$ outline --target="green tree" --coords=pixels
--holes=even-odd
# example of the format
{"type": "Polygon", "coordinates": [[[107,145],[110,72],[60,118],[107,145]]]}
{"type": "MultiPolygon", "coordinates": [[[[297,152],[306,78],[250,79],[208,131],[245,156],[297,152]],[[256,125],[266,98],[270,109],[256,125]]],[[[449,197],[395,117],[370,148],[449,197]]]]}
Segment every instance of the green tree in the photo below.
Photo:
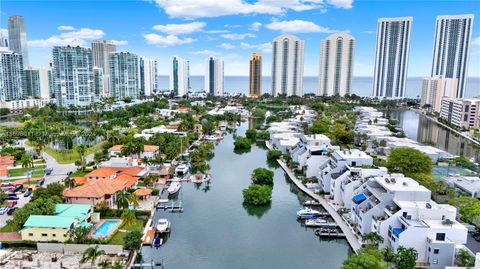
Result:
{"type": "Polygon", "coordinates": [[[234,142],[234,149],[237,150],[250,150],[251,148],[251,140],[245,137],[242,137],[240,136],[236,138],[234,142]]]}
{"type": "Polygon", "coordinates": [[[90,228],[89,227],[77,226],[74,228],[69,230],[67,234],[69,240],[76,244],[80,244],[85,243],[88,234],[90,230],[90,228]]]}
{"type": "Polygon", "coordinates": [[[86,164],[85,157],[86,152],[88,148],[86,145],[82,144],[75,146],[75,150],[79,155],[79,160],[81,164],[82,169],[84,169],[86,164]]]}
{"type": "Polygon", "coordinates": [[[115,202],[118,209],[128,209],[129,203],[128,199],[128,195],[124,192],[121,190],[120,190],[115,193],[116,198],[115,202]]]}
{"type": "Polygon", "coordinates": [[[245,137],[251,140],[251,141],[255,141],[256,139],[257,131],[254,129],[247,129],[245,135],[247,136],[245,137]]]}
{"type": "Polygon", "coordinates": [[[281,151],[277,150],[268,150],[267,155],[267,159],[270,161],[275,161],[281,157],[282,153],[281,151]]]}
{"type": "Polygon", "coordinates": [[[31,167],[33,167],[33,157],[28,153],[24,153],[21,158],[21,161],[22,167],[26,168],[31,167]]]}
{"type": "Polygon", "coordinates": [[[110,267],[110,269],[124,269],[125,267],[123,263],[122,262],[117,260],[117,261],[114,262],[110,267]]]}
{"type": "Polygon", "coordinates": [[[36,188],[33,192],[32,196],[31,201],[34,201],[40,198],[42,198],[46,199],[55,197],[61,199],[59,200],[63,200],[63,191],[65,190],[65,186],[63,184],[59,183],[53,183],[49,184],[45,187],[36,188]]]}
{"type": "Polygon", "coordinates": [[[471,267],[475,266],[475,257],[472,256],[468,251],[464,249],[460,249],[457,254],[456,257],[456,264],[460,267],[471,267]]]}
{"type": "Polygon", "coordinates": [[[135,223],[136,218],[135,213],[134,211],[128,209],[124,209],[121,216],[123,222],[126,226],[130,226],[135,223]]]}
{"type": "Polygon", "coordinates": [[[271,202],[271,197],[272,191],[271,187],[265,185],[251,184],[249,187],[243,190],[244,203],[254,205],[262,205],[267,204],[271,202]]]}
{"type": "Polygon", "coordinates": [[[402,246],[401,246],[399,247],[398,247],[395,259],[397,266],[398,269],[414,269],[416,264],[417,252],[414,248],[406,248],[402,246]]]}
{"type": "Polygon", "coordinates": [[[480,202],[477,198],[465,196],[460,196],[449,200],[449,203],[457,208],[460,214],[460,218],[462,221],[480,226],[480,202]]]}
{"type": "Polygon", "coordinates": [[[106,254],[104,250],[99,250],[99,246],[97,245],[94,247],[90,247],[85,250],[82,255],[82,257],[80,261],[82,264],[90,261],[91,267],[92,268],[94,268],[96,260],[101,256],[106,254]]]}
{"type": "Polygon", "coordinates": [[[398,173],[402,173],[408,175],[419,173],[430,174],[432,170],[432,160],[425,154],[415,149],[409,148],[396,148],[391,151],[387,163],[387,167],[389,170],[389,172],[398,173]]]}
{"type": "Polygon", "coordinates": [[[137,250],[137,252],[140,248],[142,243],[142,234],[140,231],[134,230],[136,231],[128,231],[124,239],[124,245],[125,249],[130,250],[137,250]]]}
{"type": "Polygon", "coordinates": [[[128,198],[128,202],[135,208],[138,208],[139,206],[139,197],[133,192],[129,194],[127,200],[128,198]]]}
{"type": "Polygon", "coordinates": [[[368,244],[378,245],[379,243],[383,243],[384,240],[382,236],[375,232],[371,232],[364,234],[362,237],[363,241],[364,241],[368,244]]]}
{"type": "Polygon", "coordinates": [[[98,266],[102,269],[110,269],[112,266],[112,262],[109,260],[105,260],[101,261],[99,264],[98,262],[98,266]]]}
{"type": "Polygon", "coordinates": [[[388,264],[382,260],[382,253],[375,248],[367,248],[362,250],[357,254],[350,255],[343,263],[341,268],[344,269],[388,269],[388,264]]]}
{"type": "Polygon", "coordinates": [[[68,177],[64,179],[64,184],[66,188],[70,189],[75,187],[75,179],[71,177],[68,177]]]}
{"type": "Polygon", "coordinates": [[[252,182],[253,184],[266,185],[273,185],[273,182],[274,172],[270,170],[263,168],[256,168],[252,173],[252,182]]]}

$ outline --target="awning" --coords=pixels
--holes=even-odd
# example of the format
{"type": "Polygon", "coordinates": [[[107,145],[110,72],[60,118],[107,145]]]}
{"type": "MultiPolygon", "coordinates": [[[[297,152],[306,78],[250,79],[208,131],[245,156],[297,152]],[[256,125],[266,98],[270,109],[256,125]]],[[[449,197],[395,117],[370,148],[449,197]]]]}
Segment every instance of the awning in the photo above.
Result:
{"type": "Polygon", "coordinates": [[[393,228],[392,230],[394,235],[398,238],[399,237],[399,233],[400,234],[405,230],[401,228],[393,228]]]}
{"type": "Polygon", "coordinates": [[[354,203],[358,204],[362,202],[367,199],[367,198],[364,193],[361,193],[356,195],[352,198],[353,202],[356,202],[354,203]]]}

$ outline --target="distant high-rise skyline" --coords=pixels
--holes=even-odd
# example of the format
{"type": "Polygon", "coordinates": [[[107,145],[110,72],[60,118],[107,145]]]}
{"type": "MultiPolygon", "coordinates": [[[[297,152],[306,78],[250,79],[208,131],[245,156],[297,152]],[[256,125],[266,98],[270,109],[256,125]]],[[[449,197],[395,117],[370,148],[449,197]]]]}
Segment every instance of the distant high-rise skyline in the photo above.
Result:
{"type": "Polygon", "coordinates": [[[103,73],[103,86],[102,95],[108,96],[110,93],[110,77],[109,56],[110,52],[116,52],[116,46],[113,40],[96,40],[91,43],[93,57],[93,61],[94,67],[98,67],[102,69],[103,73]]]}
{"type": "Polygon", "coordinates": [[[170,92],[172,92],[174,96],[179,96],[179,97],[183,96],[187,94],[190,88],[189,67],[189,61],[186,60],[177,56],[173,56],[169,62],[170,66],[169,83],[169,88],[170,92]]]}
{"type": "Polygon", "coordinates": [[[433,58],[431,76],[442,76],[445,78],[456,78],[458,85],[457,98],[464,98],[465,87],[469,61],[469,56],[473,26],[474,14],[464,14],[462,15],[449,15],[437,16],[434,43],[433,58]]]}
{"type": "Polygon", "coordinates": [[[258,97],[262,95],[262,55],[259,53],[252,53],[249,63],[249,96],[252,97],[258,97]]]}
{"type": "Polygon", "coordinates": [[[140,80],[142,92],[140,93],[144,96],[148,97],[158,90],[157,73],[157,61],[143,56],[140,56],[140,80]]]}
{"type": "Polygon", "coordinates": [[[352,92],[351,86],[352,82],[354,64],[355,44],[355,38],[349,34],[344,32],[341,32],[332,34],[322,41],[320,47],[319,81],[318,90],[318,95],[328,95],[326,96],[338,95],[343,96],[352,92]]]}
{"type": "Polygon", "coordinates": [[[304,61],[304,41],[295,36],[287,34],[279,36],[273,40],[272,47],[272,95],[276,96],[280,94],[285,94],[286,96],[290,96],[294,95],[301,96],[303,95],[303,83],[304,61]]]}
{"type": "Polygon", "coordinates": [[[141,94],[140,69],[140,61],[139,56],[133,53],[127,52],[113,52],[109,54],[110,76],[111,83],[110,84],[111,96],[121,99],[128,97],[135,99],[140,98],[141,94]]]}
{"type": "Polygon", "coordinates": [[[224,63],[222,59],[213,57],[211,57],[205,61],[205,75],[204,79],[205,91],[209,94],[213,96],[222,96],[224,92],[224,63]]]}
{"type": "Polygon", "coordinates": [[[405,95],[406,81],[408,69],[408,64],[410,44],[410,40],[413,17],[399,17],[397,18],[380,18],[378,21],[374,76],[373,93],[374,97],[399,98],[403,98],[405,95]]]}
{"type": "Polygon", "coordinates": [[[29,67],[29,57],[28,52],[27,37],[24,20],[23,16],[10,16],[8,19],[8,36],[9,40],[8,43],[10,50],[16,53],[21,55],[23,58],[23,64],[24,68],[29,67]]]}
{"type": "Polygon", "coordinates": [[[8,48],[2,47],[0,50],[0,101],[18,100],[22,99],[24,95],[23,90],[23,81],[22,77],[23,73],[23,69],[22,56],[12,51],[8,50],[8,48]]]}

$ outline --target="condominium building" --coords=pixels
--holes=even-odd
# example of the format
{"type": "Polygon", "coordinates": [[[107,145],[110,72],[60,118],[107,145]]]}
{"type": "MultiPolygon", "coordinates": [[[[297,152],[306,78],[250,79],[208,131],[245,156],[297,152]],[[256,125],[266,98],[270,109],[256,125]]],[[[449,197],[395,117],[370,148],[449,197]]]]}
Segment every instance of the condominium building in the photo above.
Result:
{"type": "Polygon", "coordinates": [[[22,84],[23,64],[21,55],[9,50],[5,47],[1,47],[0,50],[0,101],[18,100],[23,98],[23,88],[22,84]]]}
{"type": "Polygon", "coordinates": [[[105,87],[104,78],[103,69],[99,67],[95,67],[93,68],[94,78],[94,84],[95,94],[97,97],[105,95],[104,94],[104,85],[105,87]]]}
{"type": "Polygon", "coordinates": [[[116,51],[116,46],[113,40],[95,40],[92,44],[93,63],[95,67],[101,68],[103,73],[103,92],[101,92],[101,95],[106,96],[110,96],[110,75],[109,58],[109,54],[116,51]]]}
{"type": "Polygon", "coordinates": [[[443,97],[441,105],[440,118],[455,126],[462,128],[468,129],[473,128],[477,129],[480,125],[479,123],[480,107],[480,98],[465,99],[457,98],[453,98],[443,97]]]}
{"type": "Polygon", "coordinates": [[[140,75],[141,91],[141,95],[148,97],[152,95],[153,93],[157,91],[158,84],[157,81],[157,61],[143,56],[140,59],[140,75]]]}
{"type": "Polygon", "coordinates": [[[0,47],[7,47],[8,49],[8,30],[6,29],[0,29],[0,47]]]}
{"type": "Polygon", "coordinates": [[[272,95],[276,96],[282,94],[288,96],[303,96],[303,84],[304,62],[304,41],[293,35],[284,34],[274,39],[272,45],[272,95]]]}
{"type": "Polygon", "coordinates": [[[23,80],[24,92],[23,94],[25,97],[42,98],[48,99],[52,90],[50,88],[51,85],[50,80],[51,75],[48,74],[52,71],[48,68],[26,68],[23,73],[23,80]]]}
{"type": "Polygon", "coordinates": [[[423,79],[422,87],[421,102],[421,106],[423,107],[427,105],[430,106],[429,110],[439,113],[441,105],[441,101],[443,97],[448,97],[455,98],[457,95],[457,90],[458,80],[454,78],[446,78],[439,76],[432,77],[428,77],[423,79]]]}
{"type": "Polygon", "coordinates": [[[140,66],[140,60],[138,55],[128,52],[113,52],[109,54],[110,62],[110,79],[111,95],[119,99],[122,99],[126,97],[129,97],[133,99],[138,99],[141,95],[140,66]]]}
{"type": "Polygon", "coordinates": [[[10,16],[8,19],[8,34],[9,42],[8,40],[9,49],[14,52],[22,56],[23,58],[23,66],[28,68],[29,64],[28,49],[26,32],[25,27],[24,20],[23,16],[10,16]]]}
{"type": "Polygon", "coordinates": [[[349,218],[352,226],[361,235],[371,232],[377,233],[385,239],[380,245],[381,248],[389,247],[396,252],[400,246],[408,248],[414,248],[417,252],[417,263],[425,265],[433,269],[439,269],[453,264],[456,246],[467,242],[467,228],[456,220],[456,208],[450,205],[438,204],[430,199],[432,192],[411,178],[405,177],[401,174],[389,174],[391,175],[378,176],[370,178],[361,186],[357,188],[352,198],[351,209],[349,218]]]}
{"type": "Polygon", "coordinates": [[[465,93],[471,39],[473,28],[473,24],[474,14],[463,14],[461,15],[449,15],[437,16],[432,66],[431,77],[436,75],[448,78],[453,78],[457,79],[457,95],[453,97],[463,98],[465,93]]]}
{"type": "Polygon", "coordinates": [[[252,53],[249,63],[249,96],[252,97],[260,97],[262,94],[262,57],[260,53],[252,53]]]}
{"type": "Polygon", "coordinates": [[[211,57],[205,61],[205,68],[206,66],[205,72],[204,83],[205,89],[207,93],[213,96],[223,96],[224,90],[224,64],[223,60],[218,58],[211,57]]]}
{"type": "Polygon", "coordinates": [[[413,17],[400,17],[398,18],[381,18],[378,20],[375,65],[374,73],[373,94],[375,97],[394,98],[403,98],[405,95],[406,82],[408,67],[410,40],[413,17]]]}
{"type": "Polygon", "coordinates": [[[177,56],[170,59],[170,65],[169,86],[169,90],[174,96],[181,97],[187,94],[190,89],[189,63],[190,62],[186,60],[177,56]]]}
{"type": "Polygon", "coordinates": [[[74,106],[86,106],[91,104],[95,99],[95,90],[93,66],[93,62],[91,49],[78,46],[74,47],[70,46],[55,46],[52,51],[53,57],[53,75],[55,91],[55,95],[58,105],[63,107],[74,106]]]}
{"type": "Polygon", "coordinates": [[[354,61],[355,39],[350,34],[343,32],[335,33],[322,40],[320,46],[320,64],[319,71],[318,94],[330,96],[336,95],[343,96],[347,94],[350,95],[352,91],[351,87],[352,83],[354,61]]]}

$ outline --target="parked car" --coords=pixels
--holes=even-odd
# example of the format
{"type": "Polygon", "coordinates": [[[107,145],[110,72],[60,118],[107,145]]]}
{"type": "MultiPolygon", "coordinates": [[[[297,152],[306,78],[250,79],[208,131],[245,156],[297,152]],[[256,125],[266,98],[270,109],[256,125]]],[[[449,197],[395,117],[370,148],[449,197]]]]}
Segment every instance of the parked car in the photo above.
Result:
{"type": "Polygon", "coordinates": [[[44,184],[45,180],[43,177],[42,179],[41,179],[37,182],[37,186],[42,186],[44,184]]]}
{"type": "Polygon", "coordinates": [[[68,174],[67,175],[69,176],[74,172],[70,171],[66,173],[68,174]]]}
{"type": "Polygon", "coordinates": [[[17,205],[18,202],[17,201],[13,201],[11,202],[6,206],[9,208],[11,208],[17,205]]]}
{"type": "Polygon", "coordinates": [[[23,196],[25,197],[29,197],[32,193],[32,189],[28,189],[24,194],[23,196]]]}
{"type": "Polygon", "coordinates": [[[9,208],[7,212],[7,215],[12,215],[13,213],[17,208],[18,207],[11,207],[13,208],[9,208]]]}
{"type": "Polygon", "coordinates": [[[23,189],[23,185],[21,184],[17,184],[19,185],[16,185],[12,192],[14,192],[14,193],[22,190],[23,189]]]}
{"type": "Polygon", "coordinates": [[[8,211],[8,208],[6,207],[1,207],[0,210],[0,215],[2,215],[8,211]]]}
{"type": "Polygon", "coordinates": [[[46,175],[51,175],[51,174],[53,170],[52,168],[46,168],[45,171],[46,175]]]}
{"type": "Polygon", "coordinates": [[[12,193],[10,195],[9,193],[6,199],[7,200],[19,200],[19,198],[16,194],[12,193]]]}

